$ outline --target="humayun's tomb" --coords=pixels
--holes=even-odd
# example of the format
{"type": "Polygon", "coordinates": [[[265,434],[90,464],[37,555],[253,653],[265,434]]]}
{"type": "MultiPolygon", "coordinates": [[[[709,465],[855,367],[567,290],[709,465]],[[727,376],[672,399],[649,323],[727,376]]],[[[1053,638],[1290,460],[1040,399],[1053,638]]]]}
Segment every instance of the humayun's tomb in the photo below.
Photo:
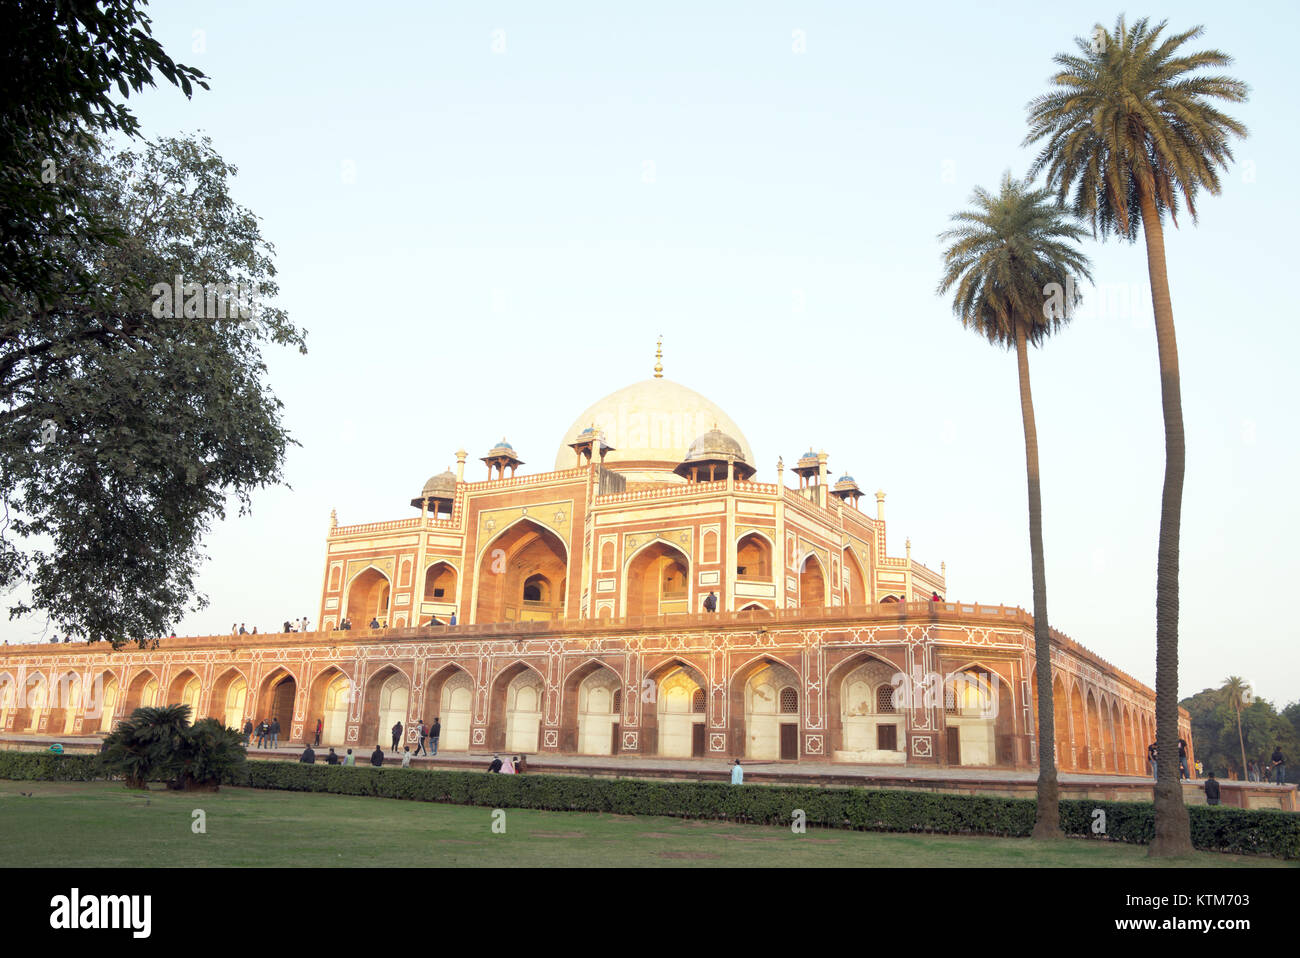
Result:
{"type": "MultiPolygon", "coordinates": [[[[441,750],[836,761],[850,763],[1032,767],[1037,763],[1033,621],[1023,609],[947,601],[944,573],[887,550],[884,492],[875,493],[875,511],[860,509],[861,489],[849,474],[832,480],[826,453],[809,450],[771,483],[755,481],[755,459],[739,425],[702,395],[663,378],[658,364],[654,377],[619,390],[586,409],[562,435],[552,471],[517,474],[521,456],[503,440],[482,457],[487,476],[466,478],[466,451],[456,452],[457,469],[432,476],[410,502],[418,516],[354,525],[329,524],[317,632],[165,638],[153,650],[112,650],[106,643],[9,646],[0,651],[0,728],[7,734],[85,735],[102,732],[140,705],[182,703],[239,729],[245,720],[278,717],[290,743],[312,738],[320,720],[324,745],[388,748],[391,726],[442,719],[441,750]]],[[[1054,688],[1058,764],[1065,771],[1144,775],[1146,743],[1154,741],[1153,690],[1056,632],[1054,688]]],[[[1179,734],[1191,743],[1189,718],[1183,711],[1179,734]]]]}

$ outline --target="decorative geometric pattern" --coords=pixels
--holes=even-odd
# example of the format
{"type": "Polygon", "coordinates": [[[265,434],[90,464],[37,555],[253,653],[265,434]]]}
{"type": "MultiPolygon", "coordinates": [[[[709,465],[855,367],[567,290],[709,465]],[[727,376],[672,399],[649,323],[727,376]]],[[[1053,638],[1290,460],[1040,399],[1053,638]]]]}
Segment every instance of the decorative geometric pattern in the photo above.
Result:
{"type": "Polygon", "coordinates": [[[819,755],[823,754],[823,737],[819,734],[810,734],[805,737],[805,753],[811,755],[819,755]]]}
{"type": "Polygon", "coordinates": [[[932,754],[932,743],[930,737],[926,736],[913,736],[911,740],[912,746],[912,754],[917,757],[929,758],[932,754]]]}
{"type": "Polygon", "coordinates": [[[544,734],[543,743],[546,748],[554,749],[558,748],[558,731],[554,729],[547,729],[544,734]]]}
{"type": "Polygon", "coordinates": [[[709,751],[725,751],[725,734],[713,733],[710,736],[709,751]]]}
{"type": "Polygon", "coordinates": [[[486,730],[482,728],[475,728],[472,733],[472,739],[474,745],[485,745],[485,734],[486,730]]]}
{"type": "Polygon", "coordinates": [[[622,749],[626,751],[636,751],[638,748],[638,739],[639,733],[635,730],[628,730],[623,733],[622,749]]]}

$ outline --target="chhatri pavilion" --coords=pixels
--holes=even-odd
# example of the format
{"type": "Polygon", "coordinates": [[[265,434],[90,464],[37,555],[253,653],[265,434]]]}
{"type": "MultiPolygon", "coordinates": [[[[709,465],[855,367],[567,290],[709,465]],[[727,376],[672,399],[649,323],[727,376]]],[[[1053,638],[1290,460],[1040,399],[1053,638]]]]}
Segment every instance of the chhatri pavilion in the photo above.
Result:
{"type": "MultiPolygon", "coordinates": [[[[323,744],[371,749],[399,722],[412,743],[418,722],[442,721],[441,750],[548,753],[1031,768],[1037,760],[1033,621],[1023,609],[948,601],[944,573],[887,550],[884,491],[866,509],[855,477],[830,473],[827,452],[810,449],[788,467],[778,461],[774,483],[756,481],[757,464],[740,425],[705,396],[664,378],[658,361],[653,377],[615,392],[585,409],[560,436],[552,469],[527,472],[522,454],[502,438],[466,473],[469,452],[456,452],[456,467],[430,477],[409,502],[419,514],[350,526],[330,519],[316,632],[162,639],[154,649],[113,651],[101,644],[7,646],[0,653],[0,728],[6,733],[101,734],[139,705],[183,702],[234,727],[276,717],[290,743],[312,740],[320,723],[323,744]]],[[[1153,690],[1056,632],[1053,660],[1057,760],[1061,770],[1145,774],[1145,745],[1154,740],[1153,690]]],[[[1189,719],[1181,712],[1181,735],[1191,742],[1189,719]]]]}

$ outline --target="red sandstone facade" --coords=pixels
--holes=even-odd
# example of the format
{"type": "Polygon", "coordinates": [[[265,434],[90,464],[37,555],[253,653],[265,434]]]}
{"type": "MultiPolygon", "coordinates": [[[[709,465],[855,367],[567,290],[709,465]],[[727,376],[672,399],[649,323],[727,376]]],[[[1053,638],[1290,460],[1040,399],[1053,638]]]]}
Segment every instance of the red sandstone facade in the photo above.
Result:
{"type": "MultiPolygon", "coordinates": [[[[466,452],[457,453],[458,470],[432,477],[411,504],[421,510],[416,518],[347,526],[330,521],[317,633],[165,639],[155,650],[113,652],[101,646],[11,646],[0,652],[0,729],[70,734],[104,731],[138,705],[180,702],[233,726],[278,716],[287,742],[313,741],[320,723],[322,744],[366,749],[390,745],[392,725],[413,745],[418,722],[443,721],[441,749],[1030,767],[1037,762],[1033,622],[1021,609],[945,602],[946,578],[905,555],[888,556],[882,491],[873,517],[858,508],[861,491],[850,475],[830,485],[826,453],[807,452],[793,467],[799,488],[786,488],[781,464],[774,484],[754,482],[749,448],[727,416],[697,394],[655,376],[597,403],[569,427],[552,471],[518,477],[519,456],[504,440],[485,457],[487,480],[464,481],[466,452]]],[[[1152,690],[1060,635],[1053,662],[1057,757],[1061,770],[1146,774],[1145,745],[1154,740],[1152,690]]],[[[1189,719],[1183,712],[1180,733],[1191,744],[1189,719]]]]}

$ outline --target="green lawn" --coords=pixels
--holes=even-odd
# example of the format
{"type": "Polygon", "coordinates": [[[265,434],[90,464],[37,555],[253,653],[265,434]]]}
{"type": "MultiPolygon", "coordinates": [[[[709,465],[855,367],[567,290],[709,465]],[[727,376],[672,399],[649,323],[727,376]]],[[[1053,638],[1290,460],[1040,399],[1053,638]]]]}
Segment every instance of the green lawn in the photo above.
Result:
{"type": "MultiPolygon", "coordinates": [[[[0,852],[4,865],[22,867],[219,866],[641,866],[688,865],[825,867],[840,866],[1148,867],[1145,849],[1097,841],[1067,840],[1042,847],[1024,839],[904,835],[812,829],[800,836],[784,828],[685,821],[676,819],[506,809],[504,834],[492,833],[492,809],[361,797],[227,788],[218,793],[132,792],[115,783],[0,782],[0,852]],[[193,810],[206,812],[206,834],[192,833],[193,810]]],[[[1160,863],[1184,866],[1287,866],[1275,860],[1197,852],[1192,858],[1160,863]]]]}

